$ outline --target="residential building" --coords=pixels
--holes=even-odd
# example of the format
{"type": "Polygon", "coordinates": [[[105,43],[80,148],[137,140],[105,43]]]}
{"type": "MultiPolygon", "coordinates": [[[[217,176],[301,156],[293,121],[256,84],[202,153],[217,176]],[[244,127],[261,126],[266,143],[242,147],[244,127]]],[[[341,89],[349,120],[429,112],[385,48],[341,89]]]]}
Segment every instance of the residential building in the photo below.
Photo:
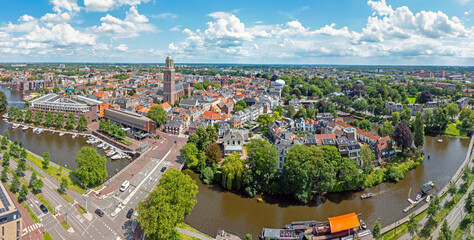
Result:
{"type": "Polygon", "coordinates": [[[10,239],[20,240],[23,232],[23,220],[21,215],[17,207],[3,183],[0,183],[0,215],[1,239],[11,240],[10,239]]]}

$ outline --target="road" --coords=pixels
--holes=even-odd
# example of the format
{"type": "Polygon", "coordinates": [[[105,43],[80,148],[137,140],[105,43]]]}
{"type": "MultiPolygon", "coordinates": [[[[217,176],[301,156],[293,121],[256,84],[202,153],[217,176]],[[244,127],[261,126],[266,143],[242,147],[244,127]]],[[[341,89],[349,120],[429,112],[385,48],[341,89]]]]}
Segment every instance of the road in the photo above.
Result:
{"type": "MultiPolygon", "coordinates": [[[[162,167],[179,169],[183,166],[179,159],[181,147],[186,143],[186,139],[171,135],[159,133],[163,136],[152,144],[149,151],[141,157],[145,160],[136,164],[144,164],[138,168],[134,166],[129,168],[136,170],[123,173],[124,178],[111,181],[104,187],[109,193],[98,198],[91,190],[85,196],[67,189],[67,194],[74,200],[73,204],[68,202],[55,190],[60,187],[57,181],[35,165],[29,162],[26,163],[33,168],[43,176],[44,185],[42,193],[55,209],[56,213],[43,214],[39,208],[41,203],[31,192],[27,197],[27,203],[34,213],[40,220],[46,231],[55,239],[127,239],[131,236],[138,238],[136,231],[137,223],[134,219],[136,215],[129,219],[125,217],[130,208],[136,208],[140,200],[144,199],[156,185],[163,174],[162,167]],[[83,199],[87,199],[87,214],[82,214],[76,210],[76,206],[80,205],[84,206],[83,199]],[[123,192],[118,190],[124,179],[130,180],[131,185],[123,192]],[[65,218],[71,227],[67,232],[58,222],[65,218]],[[104,210],[105,214],[102,218],[94,213],[96,209],[104,210]],[[126,179],[126,173],[130,175],[126,179]]],[[[24,178],[28,181],[32,173],[26,170],[24,178]]],[[[10,161],[11,169],[16,169],[16,162],[10,161]]]]}

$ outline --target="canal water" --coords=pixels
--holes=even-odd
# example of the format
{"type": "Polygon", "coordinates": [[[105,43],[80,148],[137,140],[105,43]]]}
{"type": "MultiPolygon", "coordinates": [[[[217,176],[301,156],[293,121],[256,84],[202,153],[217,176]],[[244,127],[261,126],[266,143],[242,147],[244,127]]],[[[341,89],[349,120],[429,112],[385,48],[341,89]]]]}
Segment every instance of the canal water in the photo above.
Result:
{"type": "Polygon", "coordinates": [[[371,227],[379,217],[383,227],[394,222],[411,213],[404,213],[403,209],[410,204],[407,200],[409,189],[412,188],[411,196],[412,200],[419,191],[419,187],[424,183],[430,180],[435,180],[439,176],[436,188],[441,189],[447,184],[464,160],[471,139],[451,137],[433,137],[427,136],[424,148],[425,154],[425,161],[415,169],[404,173],[404,179],[397,183],[383,183],[362,192],[346,192],[329,194],[321,197],[319,201],[311,202],[307,205],[302,205],[293,200],[282,197],[263,196],[264,202],[257,202],[257,198],[250,198],[225,190],[218,185],[205,185],[199,179],[197,174],[193,175],[199,187],[199,192],[197,196],[197,203],[191,213],[184,221],[190,225],[212,236],[221,228],[242,236],[250,232],[256,238],[263,228],[280,228],[293,221],[314,220],[326,221],[328,217],[336,216],[353,212],[361,214],[361,218],[371,227]],[[371,192],[376,195],[369,199],[361,200],[360,195],[365,192],[371,192]],[[441,143],[436,140],[443,139],[441,143]]]}
{"type": "MultiPolygon", "coordinates": [[[[6,129],[9,129],[10,135],[13,140],[17,139],[22,142],[27,149],[41,156],[42,156],[44,152],[49,152],[51,157],[51,161],[74,171],[76,167],[75,157],[78,151],[84,146],[93,146],[86,143],[87,139],[80,137],[73,139],[71,135],[67,134],[60,137],[58,133],[44,132],[40,134],[35,134],[31,129],[23,130],[21,128],[13,129],[11,125],[2,120],[0,122],[0,134],[6,129]]],[[[126,159],[114,160],[107,158],[107,170],[110,177],[125,167],[130,161],[126,159]]],[[[0,87],[0,90],[4,92],[7,97],[8,101],[14,102],[10,105],[23,107],[23,104],[17,102],[22,102],[22,95],[20,92],[12,91],[5,87],[0,87]]],[[[95,147],[101,155],[105,156],[105,152],[101,149],[98,149],[95,144],[95,147]]]]}

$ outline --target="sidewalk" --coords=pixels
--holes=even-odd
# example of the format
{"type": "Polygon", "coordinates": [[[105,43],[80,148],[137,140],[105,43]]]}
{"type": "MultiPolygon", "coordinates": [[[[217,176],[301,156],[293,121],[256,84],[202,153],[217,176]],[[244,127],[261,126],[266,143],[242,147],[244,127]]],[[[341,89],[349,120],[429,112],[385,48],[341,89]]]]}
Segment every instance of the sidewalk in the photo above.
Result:
{"type": "Polygon", "coordinates": [[[203,235],[199,234],[195,232],[180,228],[176,227],[176,230],[180,233],[196,238],[203,240],[214,240],[211,238],[209,238],[203,235]]]}

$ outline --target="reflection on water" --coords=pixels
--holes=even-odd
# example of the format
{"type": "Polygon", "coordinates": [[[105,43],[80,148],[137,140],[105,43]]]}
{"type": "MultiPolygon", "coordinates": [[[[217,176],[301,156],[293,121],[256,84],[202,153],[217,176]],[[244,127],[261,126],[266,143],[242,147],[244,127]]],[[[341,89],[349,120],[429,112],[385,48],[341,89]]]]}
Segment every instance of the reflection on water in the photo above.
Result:
{"type": "Polygon", "coordinates": [[[360,198],[361,193],[348,192],[327,194],[306,205],[302,205],[289,198],[283,197],[263,196],[264,202],[259,203],[255,198],[249,198],[227,191],[216,185],[204,185],[197,174],[193,176],[199,186],[198,201],[190,216],[186,217],[185,222],[210,235],[215,235],[218,229],[222,228],[235,233],[243,237],[247,233],[251,233],[256,237],[263,227],[278,228],[293,221],[312,220],[327,220],[327,217],[335,216],[354,212],[362,214],[361,218],[371,226],[379,217],[383,225],[389,224],[407,215],[402,210],[408,206],[407,196],[409,189],[412,188],[412,198],[417,194],[420,186],[430,180],[435,180],[439,175],[438,190],[447,185],[450,179],[465,158],[470,139],[465,139],[450,137],[433,137],[427,136],[424,150],[426,154],[424,162],[416,168],[404,174],[404,179],[397,183],[383,183],[364,191],[375,193],[373,198],[362,200],[360,198]],[[438,138],[444,139],[442,143],[437,142],[438,138]],[[428,154],[432,155],[428,161],[427,157],[428,154]]]}
{"type": "MultiPolygon", "coordinates": [[[[49,152],[51,157],[51,161],[67,168],[74,170],[76,166],[75,157],[80,148],[84,146],[91,146],[86,143],[87,138],[77,137],[79,138],[74,139],[69,135],[65,135],[60,138],[58,133],[44,132],[40,134],[35,134],[31,129],[27,130],[22,130],[21,128],[13,129],[3,119],[0,123],[0,132],[2,132],[6,129],[8,129],[13,140],[17,139],[22,142],[25,147],[36,154],[41,155],[45,152],[49,152]]],[[[107,159],[107,170],[110,177],[117,172],[124,168],[130,161],[126,159],[116,160],[107,159]]],[[[9,101],[19,102],[22,101],[22,93],[11,91],[5,87],[0,87],[0,90],[4,91],[9,101]]],[[[97,149],[100,154],[105,155],[104,151],[101,149],[97,149]]],[[[14,103],[13,106],[22,106],[22,104],[14,103]]],[[[5,113],[0,113],[2,115],[5,113]]]]}

